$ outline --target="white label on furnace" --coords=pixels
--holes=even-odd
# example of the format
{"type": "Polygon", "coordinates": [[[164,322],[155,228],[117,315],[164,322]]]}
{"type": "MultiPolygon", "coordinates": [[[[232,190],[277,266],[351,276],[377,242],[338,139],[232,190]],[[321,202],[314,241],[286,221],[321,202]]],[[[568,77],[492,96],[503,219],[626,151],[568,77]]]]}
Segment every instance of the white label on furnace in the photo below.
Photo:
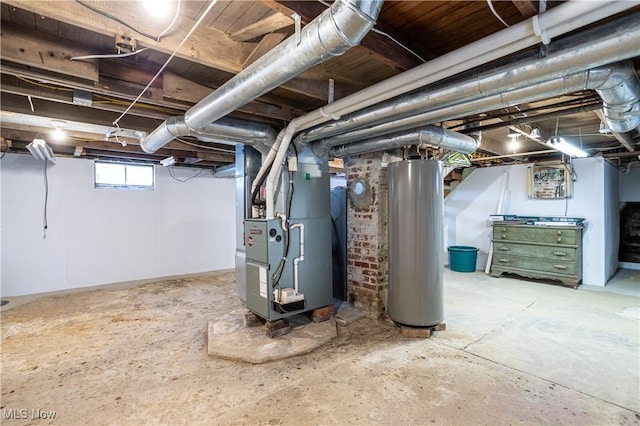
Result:
{"type": "Polygon", "coordinates": [[[267,272],[266,268],[262,267],[259,267],[259,274],[260,296],[262,297],[267,298],[267,272]]]}

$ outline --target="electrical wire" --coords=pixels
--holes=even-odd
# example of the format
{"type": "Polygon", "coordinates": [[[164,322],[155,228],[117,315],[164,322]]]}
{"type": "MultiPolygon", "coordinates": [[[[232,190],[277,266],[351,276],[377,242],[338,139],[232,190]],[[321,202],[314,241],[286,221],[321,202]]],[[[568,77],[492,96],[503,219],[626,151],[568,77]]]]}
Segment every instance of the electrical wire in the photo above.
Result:
{"type": "Polygon", "coordinates": [[[209,146],[201,145],[193,142],[187,141],[181,138],[175,137],[174,139],[185,144],[192,146],[209,150],[217,151],[221,152],[234,154],[236,152],[232,150],[227,150],[220,148],[209,146]]]}
{"type": "Polygon", "coordinates": [[[15,76],[16,78],[20,80],[36,86],[37,86],[54,90],[69,92],[73,92],[73,89],[64,88],[56,86],[40,83],[36,81],[26,78],[19,76],[15,76]]]}
{"type": "Polygon", "coordinates": [[[106,12],[105,12],[79,0],[75,0],[75,2],[90,10],[95,13],[108,18],[115,21],[137,33],[149,39],[156,40],[156,37],[138,29],[134,27],[122,20],[106,12]]]}
{"type": "Polygon", "coordinates": [[[68,58],[72,61],[74,60],[95,59],[122,58],[136,55],[150,49],[147,47],[144,48],[135,50],[135,51],[125,53],[113,54],[95,54],[91,55],[79,56],[68,58]]]}
{"type": "Polygon", "coordinates": [[[167,60],[162,66],[151,80],[131,104],[114,122],[116,125],[131,109],[140,99],[166,67],[174,57],[182,46],[186,41],[192,34],[204,19],[216,3],[216,2],[212,0],[207,8],[198,19],[186,35],[178,45],[167,60]]]}
{"type": "Polygon", "coordinates": [[[189,177],[184,179],[180,179],[176,177],[173,170],[173,166],[167,166],[168,170],[171,177],[175,180],[182,183],[185,183],[201,175],[207,171],[205,169],[201,169],[196,173],[193,175],[189,177]]]}
{"type": "Polygon", "coordinates": [[[389,34],[374,27],[370,30],[373,32],[382,35],[388,38],[402,48],[420,60],[420,61],[424,63],[428,62],[417,53],[408,47],[406,46],[389,34]]]}
{"type": "Polygon", "coordinates": [[[44,169],[43,173],[44,177],[45,195],[44,205],[43,218],[43,239],[46,239],[46,232],[48,228],[47,208],[48,204],[48,195],[49,191],[48,178],[47,169],[48,163],[48,159],[45,158],[44,163],[44,169]]]}
{"type": "Polygon", "coordinates": [[[487,0],[487,3],[491,11],[497,19],[507,27],[510,27],[510,25],[505,22],[496,11],[493,6],[492,0],[487,0]]]}
{"type": "Polygon", "coordinates": [[[0,160],[4,158],[6,154],[9,150],[9,146],[7,142],[7,147],[5,151],[0,155],[0,160]]]}
{"type": "Polygon", "coordinates": [[[160,33],[157,37],[157,41],[160,42],[160,40],[173,26],[176,22],[179,15],[181,4],[181,0],[177,0],[177,3],[176,12],[172,21],[167,28],[160,33]]]}

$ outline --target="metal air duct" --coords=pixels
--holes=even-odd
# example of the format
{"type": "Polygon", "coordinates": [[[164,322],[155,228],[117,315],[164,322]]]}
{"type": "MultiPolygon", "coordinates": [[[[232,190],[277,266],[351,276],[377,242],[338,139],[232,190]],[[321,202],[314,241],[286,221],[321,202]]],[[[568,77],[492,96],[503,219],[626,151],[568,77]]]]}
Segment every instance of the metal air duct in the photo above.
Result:
{"type": "MultiPolygon", "coordinates": [[[[184,117],[184,126],[178,127],[183,131],[190,129],[199,131],[206,126],[312,67],[344,52],[357,45],[374,24],[382,6],[383,0],[339,0],[296,34],[290,37],[236,75],[187,111],[184,117]]],[[[141,146],[146,153],[153,153],[177,136],[165,123],[157,128],[142,141],[141,146]]]]}
{"type": "MultiPolygon", "coordinates": [[[[632,67],[622,64],[614,64],[561,77],[513,90],[504,92],[465,102],[459,102],[453,98],[449,105],[443,105],[438,108],[408,117],[385,122],[380,124],[331,137],[321,141],[314,142],[316,151],[328,150],[335,146],[348,143],[365,140],[394,132],[412,129],[424,125],[449,120],[528,102],[550,98],[586,89],[595,89],[598,93],[600,88],[619,85],[622,80],[626,82],[632,81],[631,77],[636,78],[632,67]],[[633,76],[625,75],[622,71],[626,69],[633,76]]],[[[632,113],[622,120],[627,125],[632,125],[635,119],[632,113]]],[[[605,97],[615,92],[604,90],[605,97]]]]}
{"type": "MultiPolygon", "coordinates": [[[[209,124],[197,130],[193,130],[186,125],[184,117],[178,116],[167,118],[154,132],[165,134],[169,141],[179,137],[190,136],[195,137],[202,141],[209,142],[227,144],[234,144],[241,143],[253,146],[261,152],[266,153],[276,136],[275,130],[269,126],[262,124],[228,118],[223,119],[209,124]]],[[[141,145],[146,152],[144,145],[145,139],[143,139],[141,145]]]]}
{"type": "Polygon", "coordinates": [[[569,1],[563,4],[482,39],[383,81],[304,115],[304,125],[297,126],[298,131],[307,129],[384,101],[444,79],[478,66],[538,44],[541,40],[547,44],[550,39],[594,23],[635,6],[632,2],[618,1],[591,2],[579,1],[569,1]]]}
{"type": "MultiPolygon", "coordinates": [[[[559,44],[561,50],[550,54],[545,58],[536,57],[487,73],[466,78],[438,87],[425,89],[415,94],[404,96],[360,111],[330,123],[303,132],[296,138],[297,142],[305,143],[321,139],[329,140],[331,145],[347,142],[348,138],[332,138],[333,135],[342,135],[357,129],[368,128],[372,125],[396,120],[436,108],[442,108],[459,103],[481,100],[493,95],[500,96],[503,92],[525,87],[589,69],[635,57],[640,55],[640,11],[614,22],[572,38],[559,44]]],[[[372,130],[364,137],[372,137],[383,133],[372,130]]],[[[591,84],[582,88],[597,88],[591,84]]],[[[355,140],[362,140],[363,136],[358,136],[355,140]]],[[[612,87],[611,91],[621,92],[612,87]]],[[[617,93],[616,97],[625,96],[617,93]]],[[[396,127],[390,131],[398,131],[396,127]]]]}
{"type": "Polygon", "coordinates": [[[633,63],[630,61],[617,64],[609,69],[609,74],[604,79],[604,83],[597,87],[594,87],[596,91],[601,97],[603,101],[603,114],[607,125],[612,132],[623,133],[629,132],[640,127],[640,82],[634,68],[633,63]]]}
{"type": "MultiPolygon", "coordinates": [[[[438,126],[428,126],[422,129],[388,135],[358,143],[350,144],[332,148],[329,152],[330,157],[343,157],[349,155],[369,152],[382,151],[409,145],[426,144],[449,149],[469,154],[474,152],[478,148],[479,144],[476,139],[470,136],[448,130],[438,126]]],[[[322,153],[315,153],[320,156],[322,153]]]]}

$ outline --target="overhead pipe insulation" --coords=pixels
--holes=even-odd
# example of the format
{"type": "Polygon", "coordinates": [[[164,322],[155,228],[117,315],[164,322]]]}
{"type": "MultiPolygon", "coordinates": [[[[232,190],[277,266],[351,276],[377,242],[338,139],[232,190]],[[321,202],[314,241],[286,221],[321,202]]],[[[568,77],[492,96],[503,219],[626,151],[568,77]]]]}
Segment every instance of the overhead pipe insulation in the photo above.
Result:
{"type": "Polygon", "coordinates": [[[343,157],[349,155],[371,152],[382,151],[411,145],[426,144],[444,148],[469,154],[475,152],[479,145],[478,141],[472,137],[436,126],[428,126],[425,128],[402,133],[398,133],[357,143],[350,144],[332,148],[329,152],[329,157],[343,157]]]}
{"type": "MultiPolygon", "coordinates": [[[[612,85],[619,85],[632,80],[624,72],[635,74],[634,68],[623,64],[614,64],[561,77],[513,90],[492,95],[466,102],[457,102],[457,99],[451,99],[450,104],[405,118],[384,122],[380,124],[331,137],[314,143],[326,150],[338,145],[364,140],[399,131],[413,129],[423,125],[449,120],[524,103],[547,99],[587,89],[597,90],[601,87],[608,87],[612,85]]],[[[634,119],[633,111],[629,111],[624,119],[631,123],[634,119]]],[[[612,92],[605,90],[603,95],[610,96],[612,92]]],[[[603,99],[603,104],[607,105],[607,100],[603,99]]]]}
{"type": "MultiPolygon", "coordinates": [[[[378,105],[371,106],[358,112],[304,132],[296,137],[297,142],[304,143],[327,138],[380,123],[399,119],[436,108],[483,98],[557,78],[635,57],[640,54],[640,11],[629,16],[558,43],[556,51],[543,58],[536,55],[529,59],[485,73],[462,78],[436,87],[427,87],[416,93],[393,99],[378,105]]],[[[629,91],[623,91],[618,97],[627,95],[629,91]]]]}
{"type": "MultiPolygon", "coordinates": [[[[300,35],[293,35],[264,55],[188,110],[185,114],[183,131],[189,129],[198,131],[206,126],[312,67],[344,52],[357,45],[375,23],[383,2],[382,0],[369,1],[363,0],[339,0],[301,30],[300,35]]],[[[154,130],[142,141],[141,146],[146,153],[153,153],[179,135],[171,132],[165,123],[154,130]]]]}
{"type": "Polygon", "coordinates": [[[603,101],[603,113],[605,121],[610,130],[617,133],[625,133],[637,129],[640,131],[640,83],[632,61],[618,64],[609,69],[609,75],[603,78],[604,83],[595,88],[596,92],[600,95],[603,101]]]}
{"type": "Polygon", "coordinates": [[[326,122],[338,119],[342,116],[387,100],[452,76],[532,46],[539,44],[541,40],[548,40],[612,16],[633,7],[634,3],[623,1],[597,1],[589,2],[573,0],[569,1],[540,14],[423,64],[313,111],[305,115],[304,126],[298,126],[298,131],[302,131],[326,122]]]}

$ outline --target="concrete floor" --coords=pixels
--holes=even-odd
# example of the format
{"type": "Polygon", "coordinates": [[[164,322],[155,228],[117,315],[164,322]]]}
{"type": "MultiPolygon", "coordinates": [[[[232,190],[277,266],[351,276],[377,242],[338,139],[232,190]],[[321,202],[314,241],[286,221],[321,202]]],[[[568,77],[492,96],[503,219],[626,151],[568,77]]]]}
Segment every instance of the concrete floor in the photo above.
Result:
{"type": "Polygon", "coordinates": [[[149,283],[129,288],[103,289],[41,298],[23,304],[11,303],[1,311],[2,424],[317,424],[636,424],[640,423],[640,271],[624,272],[604,291],[584,287],[579,290],[506,278],[492,278],[480,273],[458,273],[445,270],[445,304],[447,329],[428,339],[405,339],[392,324],[365,319],[338,329],[339,337],[310,354],[258,366],[208,357],[206,351],[207,323],[243,306],[235,294],[232,272],[149,283]],[[55,420],[34,419],[33,408],[55,412],[55,420]],[[28,410],[26,420],[7,420],[7,413],[21,415],[22,408],[28,410]]]}

